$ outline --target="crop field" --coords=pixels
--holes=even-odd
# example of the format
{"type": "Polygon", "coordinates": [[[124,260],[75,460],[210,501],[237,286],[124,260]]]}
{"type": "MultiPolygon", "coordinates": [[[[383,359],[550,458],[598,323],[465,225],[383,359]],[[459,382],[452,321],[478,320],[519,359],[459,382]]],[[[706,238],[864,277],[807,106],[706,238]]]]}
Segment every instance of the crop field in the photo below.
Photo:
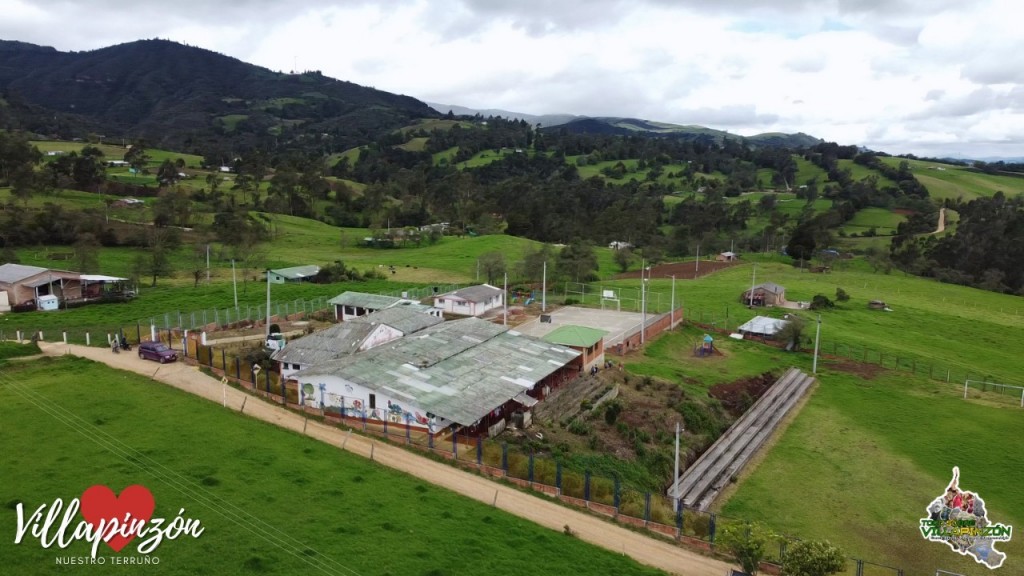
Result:
{"type": "MultiPolygon", "coordinates": [[[[210,574],[521,574],[524,558],[529,558],[531,574],[654,574],[658,572],[564,534],[543,528],[309,438],[257,421],[149,380],[80,359],[60,358],[20,364],[0,376],[0,421],[5,422],[5,456],[0,468],[4,506],[0,511],[4,526],[16,526],[16,502],[32,510],[59,497],[68,502],[96,483],[118,492],[133,483],[147,487],[155,497],[154,517],[174,518],[183,507],[185,517],[200,521],[204,530],[198,538],[186,537],[163,541],[152,553],[160,564],[144,568],[164,574],[195,574],[199,564],[210,574]]],[[[56,557],[89,555],[89,544],[79,541],[64,549],[42,547],[34,537],[17,544],[7,537],[0,548],[7,573],[25,574],[51,571],[56,557]]],[[[141,557],[132,542],[117,556],[101,544],[100,557],[141,557]]],[[[109,574],[109,565],[76,565],[75,574],[109,574]]]]}

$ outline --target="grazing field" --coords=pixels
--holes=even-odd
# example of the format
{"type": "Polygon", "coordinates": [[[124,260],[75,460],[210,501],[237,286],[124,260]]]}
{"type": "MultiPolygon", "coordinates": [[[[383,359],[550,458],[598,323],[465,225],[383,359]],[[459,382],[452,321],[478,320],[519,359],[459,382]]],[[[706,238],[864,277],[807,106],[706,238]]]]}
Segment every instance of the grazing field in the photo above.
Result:
{"type": "MultiPolygon", "coordinates": [[[[887,365],[891,366],[897,357],[907,366],[913,361],[922,367],[933,365],[951,369],[954,379],[970,373],[1000,382],[1023,384],[1024,358],[1019,353],[1021,331],[1024,327],[1024,304],[1018,296],[1006,295],[909,276],[896,272],[890,275],[871,272],[863,262],[838,261],[833,273],[813,274],[780,262],[758,262],[755,282],[774,282],[785,287],[787,300],[808,302],[818,293],[835,300],[836,288],[842,288],[850,295],[850,300],[822,313],[822,350],[843,352],[873,350],[870,360],[878,362],[878,351],[885,352],[887,365]],[[894,312],[869,310],[866,304],[871,300],[884,300],[894,312]]],[[[752,265],[746,263],[694,280],[676,282],[676,300],[686,308],[686,317],[732,330],[758,313],[779,317],[790,310],[776,308],[750,311],[740,301],[740,296],[752,283],[752,265]]],[[[647,310],[666,312],[671,298],[671,279],[660,277],[655,268],[650,285],[647,310]]],[[[638,290],[637,280],[606,280],[592,286],[594,295],[602,286],[638,290]]],[[[802,311],[801,315],[810,322],[816,312],[802,311]]],[[[587,301],[597,306],[596,295],[587,301]]],[[[809,322],[808,335],[813,336],[813,328],[809,322]]]]}
{"type": "Polygon", "coordinates": [[[853,180],[858,181],[873,176],[877,178],[879,188],[888,186],[895,187],[897,186],[895,182],[880,173],[868,167],[856,163],[852,160],[843,160],[841,159],[837,161],[838,165],[841,170],[845,169],[850,170],[851,176],[853,180]]]}
{"type": "Polygon", "coordinates": [[[906,217],[886,209],[873,207],[863,209],[857,212],[852,219],[842,226],[841,230],[849,235],[856,234],[860,235],[872,229],[879,235],[890,235],[895,234],[897,226],[906,219],[906,217]]]}
{"type": "MultiPolygon", "coordinates": [[[[913,161],[911,165],[915,176],[929,191],[930,197],[938,199],[960,199],[967,201],[979,197],[990,197],[1000,190],[1008,196],[1018,195],[1024,192],[1024,178],[1007,175],[988,174],[953,165],[943,165],[913,161]]],[[[891,161],[897,159],[886,159],[891,161]]]]}
{"type": "Polygon", "coordinates": [[[396,147],[404,150],[414,152],[421,152],[426,150],[426,146],[429,139],[428,137],[416,137],[396,147]]]}
{"type": "Polygon", "coordinates": [[[800,156],[794,155],[794,160],[797,166],[796,183],[791,182],[789,186],[796,187],[793,185],[806,185],[810,180],[814,179],[819,187],[825,183],[828,179],[827,173],[818,166],[800,156]]]}
{"type": "MultiPolygon", "coordinates": [[[[154,516],[171,519],[184,507],[184,516],[202,522],[202,536],[165,540],[153,553],[160,565],[144,568],[163,574],[195,574],[199,565],[208,574],[521,574],[526,561],[532,574],[654,574],[658,572],[564,534],[538,526],[301,435],[282,430],[132,374],[116,371],[82,359],[60,358],[21,364],[0,376],[0,421],[5,422],[1,518],[5,526],[16,526],[15,504],[21,502],[31,509],[59,498],[70,500],[94,484],[108,485],[116,492],[137,483],[152,491],[156,505],[154,516]]],[[[17,546],[7,537],[0,548],[7,574],[45,573],[58,556],[89,556],[89,545],[80,541],[63,550],[42,548],[31,536],[17,546]]],[[[100,556],[141,558],[132,542],[117,556],[101,545],[100,556]]],[[[78,565],[74,573],[109,574],[110,566],[78,565]]]]}

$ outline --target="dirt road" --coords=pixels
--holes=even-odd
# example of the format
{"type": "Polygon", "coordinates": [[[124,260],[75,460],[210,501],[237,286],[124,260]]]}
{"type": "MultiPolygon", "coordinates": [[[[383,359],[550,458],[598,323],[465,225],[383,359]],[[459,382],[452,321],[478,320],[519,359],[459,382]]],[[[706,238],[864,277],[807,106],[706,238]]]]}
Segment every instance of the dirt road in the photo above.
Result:
{"type": "Polygon", "coordinates": [[[567,525],[583,540],[617,553],[628,555],[639,562],[671,573],[698,576],[724,576],[730,568],[729,564],[638,533],[593,516],[567,508],[544,498],[514,490],[485,478],[378,441],[313,421],[305,422],[302,416],[249,395],[239,390],[221,385],[219,381],[200,372],[197,368],[181,363],[161,365],[139,359],[133,352],[113,354],[109,349],[41,342],[40,347],[46,355],[72,354],[143,375],[236,410],[244,408],[244,413],[287,429],[301,432],[306,424],[306,435],[364,457],[372,457],[377,462],[508,512],[554,530],[561,531],[567,525]]]}
{"type": "Polygon", "coordinates": [[[945,230],[945,218],[946,208],[940,208],[937,227],[936,231],[932,234],[939,234],[945,230]]]}

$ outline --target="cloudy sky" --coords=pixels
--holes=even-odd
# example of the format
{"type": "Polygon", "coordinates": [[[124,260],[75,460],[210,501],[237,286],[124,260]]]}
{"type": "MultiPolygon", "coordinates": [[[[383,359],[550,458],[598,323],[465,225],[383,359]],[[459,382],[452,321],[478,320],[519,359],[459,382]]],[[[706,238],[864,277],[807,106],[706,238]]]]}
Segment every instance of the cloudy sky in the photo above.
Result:
{"type": "Polygon", "coordinates": [[[969,157],[1024,156],[1024,35],[1018,29],[1024,9],[1016,0],[773,0],[386,0],[375,2],[355,0],[231,0],[223,4],[202,0],[152,1],[0,0],[0,37],[80,51],[145,38],[166,38],[213,50],[275,70],[320,70],[326,75],[433,102],[537,114],[562,113],[596,116],[625,116],[683,124],[699,124],[747,135],[771,131],[802,132],[842,143],[855,143],[890,152],[969,157]]]}

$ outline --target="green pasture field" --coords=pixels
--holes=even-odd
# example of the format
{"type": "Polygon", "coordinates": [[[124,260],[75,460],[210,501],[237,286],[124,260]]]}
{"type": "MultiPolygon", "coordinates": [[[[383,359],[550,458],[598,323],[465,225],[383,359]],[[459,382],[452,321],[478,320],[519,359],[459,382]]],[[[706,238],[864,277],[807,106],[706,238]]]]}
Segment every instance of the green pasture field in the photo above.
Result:
{"type": "Polygon", "coordinates": [[[813,163],[805,159],[798,155],[792,155],[797,166],[796,183],[790,183],[790,188],[800,185],[805,185],[812,179],[816,179],[819,187],[823,185],[828,179],[827,173],[822,169],[813,163]]]}
{"type": "Polygon", "coordinates": [[[30,141],[29,144],[34,146],[44,153],[52,151],[58,151],[67,153],[74,152],[79,152],[86,146],[92,146],[102,151],[104,155],[104,160],[111,160],[122,159],[126,150],[124,147],[106,144],[95,144],[88,142],[48,141],[30,141]]]}
{"type": "Polygon", "coordinates": [[[888,235],[895,234],[897,226],[907,218],[902,215],[883,208],[870,207],[858,211],[851,220],[844,224],[840,229],[849,234],[861,234],[875,227],[877,234],[888,235]]]}
{"type": "MultiPolygon", "coordinates": [[[[655,574],[659,572],[556,531],[552,531],[309,438],[261,422],[145,378],[80,359],[58,357],[14,366],[0,377],[0,421],[4,421],[6,450],[2,465],[4,506],[0,511],[4,526],[16,527],[16,503],[32,509],[60,498],[67,502],[92,485],[106,485],[116,492],[137,483],[152,491],[156,505],[154,516],[172,520],[183,507],[185,517],[202,522],[202,535],[163,541],[153,553],[160,565],[139,569],[168,575],[193,574],[521,574],[525,561],[533,574],[655,574]],[[40,404],[74,419],[74,427],[42,410],[40,404]]],[[[51,570],[57,556],[89,556],[89,545],[79,541],[65,549],[44,548],[30,536],[18,545],[6,537],[0,551],[7,573],[28,574],[51,570]]],[[[75,565],[75,574],[105,574],[112,571],[109,565],[75,565]]],[[[118,555],[101,545],[101,557],[141,557],[132,542],[118,555]]]]}
{"type": "MultiPolygon", "coordinates": [[[[814,274],[777,261],[757,263],[756,283],[771,281],[786,287],[786,300],[808,302],[819,292],[834,301],[836,288],[841,287],[849,294],[850,300],[822,313],[822,350],[859,355],[869,350],[869,359],[877,363],[879,350],[885,354],[884,363],[891,367],[898,356],[907,367],[912,360],[919,371],[929,366],[951,370],[952,380],[962,382],[967,373],[996,382],[1023,385],[1024,357],[1020,353],[1020,335],[1024,326],[1024,304],[1019,297],[937,282],[895,272],[889,275],[871,272],[865,263],[857,261],[836,261],[833,273],[814,274]],[[866,304],[871,300],[884,300],[894,312],[869,310],[866,304]]],[[[746,263],[695,280],[676,281],[676,301],[686,307],[686,317],[731,330],[758,314],[778,317],[793,311],[779,308],[747,310],[740,300],[741,294],[751,286],[752,266],[746,263]]],[[[666,312],[671,298],[671,279],[654,277],[650,283],[648,311],[666,312]]],[[[615,287],[636,292],[639,280],[606,280],[590,287],[594,295],[587,300],[587,304],[598,305],[597,296],[600,287],[615,287]]],[[[798,311],[808,322],[808,335],[813,337],[813,321],[817,312],[798,311]]]]}
{"type": "Polygon", "coordinates": [[[851,177],[856,181],[862,180],[871,176],[877,177],[879,187],[891,186],[896,188],[896,183],[890,179],[884,176],[879,172],[865,166],[856,163],[852,160],[845,160],[841,159],[836,161],[840,169],[849,169],[851,173],[851,177]]]}
{"type": "Polygon", "coordinates": [[[440,152],[437,152],[432,155],[432,161],[435,166],[439,166],[443,158],[447,163],[451,163],[457,153],[459,149],[458,145],[440,152]]]}
{"type": "Polygon", "coordinates": [[[1024,193],[1024,177],[1017,177],[1009,175],[989,174],[974,171],[962,166],[896,158],[884,158],[881,160],[896,167],[904,160],[908,162],[916,178],[928,188],[930,196],[939,200],[961,198],[966,201],[979,197],[992,197],[998,190],[1009,196],[1024,193]]]}
{"type": "MultiPolygon", "coordinates": [[[[792,199],[781,198],[776,204],[776,210],[785,214],[789,214],[792,218],[796,219],[804,209],[807,200],[796,198],[794,194],[792,199]]],[[[813,210],[815,214],[826,212],[832,207],[833,203],[831,199],[817,198],[812,203],[813,210]]]]}
{"type": "Polygon", "coordinates": [[[1018,432],[1024,429],[1024,411],[1011,403],[962,400],[960,387],[886,370],[868,378],[841,371],[830,361],[823,361],[819,371],[819,385],[796,419],[757,467],[720,508],[724,516],[759,520],[784,533],[799,537],[828,538],[854,557],[905,569],[905,574],[934,574],[938,568],[964,574],[980,574],[980,565],[951,551],[946,545],[923,540],[918,524],[932,500],[945,491],[955,465],[960,467],[960,488],[979,493],[985,501],[990,520],[1015,526],[1012,542],[996,545],[1009,556],[999,573],[1024,574],[1024,541],[1019,536],[1019,527],[1024,525],[1024,495],[1019,488],[1020,471],[1024,468],[1024,441],[1018,432]]]}
{"type": "MultiPolygon", "coordinates": [[[[475,168],[487,165],[502,158],[516,153],[514,148],[503,148],[497,154],[494,149],[489,149],[481,151],[468,160],[458,163],[457,168],[462,169],[471,168],[475,168]]],[[[524,153],[533,154],[533,149],[524,149],[524,153]]]]}
{"type": "Polygon", "coordinates": [[[332,167],[335,165],[343,158],[348,158],[350,167],[355,165],[359,157],[361,151],[365,146],[352,148],[343,152],[330,155],[325,161],[325,166],[332,167]]]}
{"type": "Polygon", "coordinates": [[[440,130],[444,131],[449,130],[456,126],[463,128],[473,128],[473,123],[464,121],[443,119],[420,119],[417,123],[398,129],[403,135],[413,131],[424,130],[429,132],[435,130],[440,130]]]}
{"type": "Polygon", "coordinates": [[[222,116],[217,118],[224,124],[225,131],[232,132],[237,128],[238,123],[249,118],[249,115],[243,114],[234,114],[222,116]]]}
{"type": "Polygon", "coordinates": [[[425,150],[429,137],[415,137],[417,138],[412,138],[408,141],[396,147],[404,150],[414,152],[421,152],[425,150]]]}

